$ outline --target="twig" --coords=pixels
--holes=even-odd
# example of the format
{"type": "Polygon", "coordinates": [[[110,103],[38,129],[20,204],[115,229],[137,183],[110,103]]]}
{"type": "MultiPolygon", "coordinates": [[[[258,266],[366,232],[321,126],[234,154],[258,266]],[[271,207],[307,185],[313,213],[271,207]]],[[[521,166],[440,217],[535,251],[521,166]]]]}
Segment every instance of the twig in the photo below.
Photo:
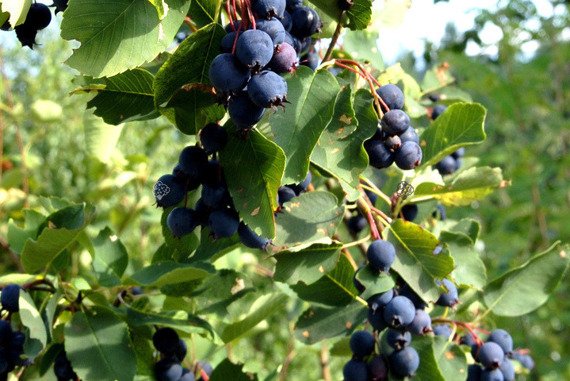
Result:
{"type": "Polygon", "coordinates": [[[330,371],[330,354],[328,348],[327,342],[323,342],[320,353],[320,360],[322,377],[324,381],[332,381],[332,379],[330,371]]]}
{"type": "Polygon", "coordinates": [[[334,49],[342,31],[343,26],[342,25],[342,20],[345,12],[343,11],[338,18],[336,27],[330,43],[324,57],[322,61],[324,62],[330,60],[332,56],[332,53],[334,49]]]}

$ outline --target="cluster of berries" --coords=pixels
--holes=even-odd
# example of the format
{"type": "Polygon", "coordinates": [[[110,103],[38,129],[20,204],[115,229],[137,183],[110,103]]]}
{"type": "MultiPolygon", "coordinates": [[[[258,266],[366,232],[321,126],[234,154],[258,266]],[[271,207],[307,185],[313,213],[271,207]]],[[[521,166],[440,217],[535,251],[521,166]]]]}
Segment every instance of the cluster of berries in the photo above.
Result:
{"type": "MultiPolygon", "coordinates": [[[[351,339],[351,347],[354,357],[343,367],[344,377],[346,381],[386,380],[389,372],[393,375],[400,378],[413,376],[418,368],[420,361],[417,351],[409,345],[412,339],[412,335],[424,335],[432,332],[431,319],[425,309],[427,305],[407,284],[403,283],[398,287],[372,296],[368,299],[368,321],[377,334],[387,329],[386,333],[379,338],[388,345],[383,345],[380,341],[378,347],[385,353],[375,352],[376,342],[372,334],[362,331],[355,333],[351,339]],[[357,352],[357,347],[365,348],[366,355],[362,356],[363,352],[357,352]]],[[[388,273],[396,255],[396,250],[390,242],[382,240],[374,240],[367,250],[368,268],[377,273],[388,273]]],[[[440,283],[447,289],[440,296],[436,303],[438,305],[452,307],[458,303],[458,290],[451,281],[445,279],[440,283]]],[[[365,292],[365,287],[355,276],[354,280],[356,288],[361,292],[365,292]]]]}
{"type": "Polygon", "coordinates": [[[376,91],[378,95],[383,101],[382,110],[384,113],[383,117],[379,120],[379,125],[377,130],[373,137],[365,142],[364,146],[369,157],[369,161],[372,166],[379,169],[386,168],[395,162],[398,167],[405,170],[413,169],[421,164],[422,156],[422,150],[419,144],[419,138],[415,130],[410,124],[410,117],[403,111],[404,105],[404,96],[401,90],[395,85],[391,84],[387,84],[378,88],[376,91]]]}
{"type": "Polygon", "coordinates": [[[158,206],[163,208],[176,207],[171,210],[167,218],[167,225],[174,237],[178,238],[191,233],[199,226],[208,226],[215,238],[229,237],[237,232],[243,244],[249,247],[263,249],[268,245],[269,240],[259,236],[240,220],[238,213],[235,209],[223,175],[223,169],[215,156],[224,147],[228,139],[226,129],[215,123],[211,123],[202,128],[199,135],[202,147],[197,145],[185,147],[180,154],[178,163],[172,173],[161,176],[155,184],[153,191],[158,206]],[[201,187],[201,196],[193,208],[187,207],[187,193],[201,187]],[[183,202],[183,206],[175,206],[183,202]]]}
{"type": "Polygon", "coordinates": [[[216,56],[212,62],[209,71],[210,81],[216,89],[223,103],[227,105],[229,115],[236,126],[245,130],[252,128],[262,117],[266,109],[285,105],[288,89],[287,84],[280,74],[294,71],[299,59],[298,55],[309,49],[312,42],[311,36],[320,31],[322,24],[318,15],[313,9],[302,5],[302,1],[268,0],[252,0],[252,11],[256,18],[252,20],[246,19],[232,21],[226,28],[227,33],[221,44],[222,53],[216,56]]]}

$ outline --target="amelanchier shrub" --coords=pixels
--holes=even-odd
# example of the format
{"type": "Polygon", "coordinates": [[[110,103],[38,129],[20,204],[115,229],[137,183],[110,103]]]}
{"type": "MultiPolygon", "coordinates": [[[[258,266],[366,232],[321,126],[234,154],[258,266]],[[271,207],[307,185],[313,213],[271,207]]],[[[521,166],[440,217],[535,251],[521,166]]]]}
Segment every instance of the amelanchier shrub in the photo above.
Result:
{"type": "MultiPolygon", "coordinates": [[[[562,278],[569,264],[559,243],[495,279],[488,280],[480,255],[480,227],[476,219],[446,220],[445,208],[466,206],[507,185],[499,168],[481,166],[464,149],[485,141],[485,108],[457,90],[447,64],[429,70],[419,83],[399,66],[385,67],[373,51],[376,36],[365,32],[372,18],[371,0],[295,0],[119,0],[111,2],[88,0],[56,1],[52,10],[41,4],[3,0],[2,30],[14,29],[23,46],[35,48],[37,34],[50,23],[52,11],[63,12],[60,37],[80,43],[66,63],[82,75],[80,91],[94,94],[86,105],[109,125],[162,117],[188,137],[170,173],[157,173],[149,190],[161,210],[164,241],[143,268],[128,262],[140,253],[127,253],[119,235],[104,227],[94,235],[94,206],[57,199],[44,202],[44,213],[28,210],[21,221],[10,221],[8,233],[9,246],[24,271],[1,276],[0,372],[4,380],[9,373],[22,379],[95,380],[262,380],[287,379],[286,366],[249,372],[229,357],[219,362],[187,355],[197,337],[222,349],[240,341],[254,330],[269,334],[274,327],[257,324],[283,313],[294,321],[295,346],[332,343],[335,356],[344,356],[344,367],[332,371],[347,381],[383,380],[410,377],[420,380],[510,380],[533,369],[532,348],[519,348],[508,332],[493,324],[493,316],[514,317],[529,313],[543,304],[562,278]],[[217,261],[229,252],[250,256],[245,266],[262,266],[264,281],[243,284],[242,268],[222,268],[217,261]],[[82,252],[91,260],[77,260],[82,252]]],[[[251,347],[251,351],[270,352],[271,348],[251,347]]]]}

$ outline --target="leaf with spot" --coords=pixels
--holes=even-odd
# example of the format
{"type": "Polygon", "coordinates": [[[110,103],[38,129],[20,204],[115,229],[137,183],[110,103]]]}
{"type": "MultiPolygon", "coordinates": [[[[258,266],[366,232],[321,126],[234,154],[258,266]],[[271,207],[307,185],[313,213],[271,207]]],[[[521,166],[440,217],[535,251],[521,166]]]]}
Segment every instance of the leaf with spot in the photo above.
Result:
{"type": "Polygon", "coordinates": [[[93,241],[94,252],[93,265],[93,270],[97,275],[99,280],[99,284],[104,287],[113,287],[121,284],[121,278],[128,265],[128,254],[125,247],[122,243],[113,233],[109,228],[104,228],[93,241]]]}
{"type": "Polygon", "coordinates": [[[324,275],[323,273],[331,271],[338,262],[342,244],[338,243],[334,243],[330,245],[316,244],[298,252],[282,251],[273,256],[277,262],[274,275],[274,280],[291,284],[295,284],[301,282],[307,285],[315,282],[324,275]]]}

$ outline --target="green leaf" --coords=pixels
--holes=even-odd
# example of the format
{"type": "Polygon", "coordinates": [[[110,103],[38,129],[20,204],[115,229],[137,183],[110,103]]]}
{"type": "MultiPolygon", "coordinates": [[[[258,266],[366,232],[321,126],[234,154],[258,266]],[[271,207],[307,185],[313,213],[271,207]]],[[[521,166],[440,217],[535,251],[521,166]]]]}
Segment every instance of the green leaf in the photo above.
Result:
{"type": "Polygon", "coordinates": [[[214,330],[208,322],[200,318],[185,311],[161,311],[159,312],[143,311],[131,307],[127,307],[126,319],[129,326],[166,326],[187,333],[202,333],[207,332],[211,339],[215,337],[214,330]]]}
{"type": "Polygon", "coordinates": [[[323,191],[316,191],[302,194],[289,202],[284,204],[283,208],[276,218],[277,226],[277,234],[273,243],[279,250],[288,249],[291,251],[297,251],[306,248],[315,243],[319,243],[328,244],[332,243],[331,237],[333,236],[343,216],[344,208],[339,206],[337,198],[331,193],[323,191]]]}
{"type": "Polygon", "coordinates": [[[53,214],[46,219],[45,227],[41,232],[36,240],[32,239],[28,239],[25,244],[21,253],[22,263],[25,271],[32,273],[40,270],[51,263],[56,257],[74,242],[84,230],[91,219],[93,215],[93,208],[85,204],[81,204],[65,208],[53,214]]]}
{"type": "Polygon", "coordinates": [[[0,3],[2,12],[7,12],[10,14],[8,20],[12,28],[13,28],[21,24],[25,21],[26,17],[32,3],[32,0],[2,0],[0,3]]]}
{"type": "Polygon", "coordinates": [[[356,93],[353,107],[350,87],[344,87],[337,98],[333,117],[325,130],[321,135],[311,157],[312,162],[339,179],[349,201],[354,201],[359,197],[360,193],[357,188],[359,181],[359,175],[368,167],[368,157],[363,147],[363,142],[374,134],[377,128],[378,119],[373,107],[373,101],[369,91],[361,90],[356,93]]]}
{"type": "Polygon", "coordinates": [[[455,103],[448,108],[445,113],[435,120],[431,126],[424,131],[420,138],[423,149],[423,157],[422,168],[436,163],[459,148],[480,143],[486,139],[486,135],[484,129],[484,123],[486,115],[486,111],[484,107],[476,103],[455,103]]]}
{"type": "Polygon", "coordinates": [[[341,14],[341,10],[338,5],[336,1],[331,2],[330,0],[309,0],[309,2],[315,5],[319,12],[321,12],[327,15],[336,20],[337,20],[341,14]]]}
{"type": "Polygon", "coordinates": [[[168,4],[163,0],[148,0],[155,8],[156,10],[160,20],[164,19],[164,18],[168,12],[168,4]]]}
{"type": "Polygon", "coordinates": [[[93,260],[93,268],[98,277],[100,285],[104,287],[113,287],[119,285],[123,274],[127,267],[129,259],[128,254],[125,247],[115,234],[107,227],[100,231],[98,236],[93,241],[95,253],[93,260]]]}
{"type": "Polygon", "coordinates": [[[324,275],[323,273],[331,271],[335,266],[339,259],[340,251],[342,244],[338,243],[334,243],[330,245],[316,244],[298,252],[284,251],[278,253],[274,257],[277,261],[274,276],[274,280],[291,284],[295,284],[301,282],[308,285],[315,282],[324,275]]]}
{"type": "Polygon", "coordinates": [[[193,0],[190,5],[189,15],[191,15],[191,20],[199,27],[212,23],[218,22],[218,18],[223,2],[220,0],[193,0]]]}
{"type": "Polygon", "coordinates": [[[484,302],[495,315],[512,317],[526,314],[534,310],[546,302],[549,296],[555,289],[564,276],[569,266],[568,249],[560,248],[557,242],[544,252],[537,255],[521,266],[510,271],[489,283],[483,290],[484,302]]]}
{"type": "Polygon", "coordinates": [[[47,335],[46,328],[41,316],[36,307],[34,302],[31,297],[27,292],[20,290],[19,305],[19,313],[22,324],[29,330],[29,340],[36,341],[35,345],[30,345],[30,343],[26,343],[27,348],[28,347],[38,348],[34,355],[36,355],[47,345],[47,335]]]}
{"type": "Polygon", "coordinates": [[[442,337],[421,336],[413,338],[412,345],[418,352],[420,359],[420,365],[414,378],[419,380],[452,381],[462,381],[466,379],[467,375],[467,362],[465,354],[460,347],[442,337]]]}
{"type": "Polygon", "coordinates": [[[183,0],[167,0],[169,11],[165,18],[161,21],[155,8],[149,1],[131,0],[117,0],[103,4],[98,0],[75,0],[70,2],[65,12],[61,27],[61,37],[67,40],[78,40],[81,44],[67,61],[68,65],[78,70],[83,74],[95,77],[112,76],[128,69],[132,69],[152,60],[169,46],[173,39],[189,8],[190,2],[183,0]]]}
{"type": "Polygon", "coordinates": [[[44,123],[51,123],[62,120],[63,108],[57,103],[53,101],[45,99],[38,99],[33,102],[31,106],[31,111],[34,118],[38,121],[44,123]]]}
{"type": "Polygon", "coordinates": [[[144,286],[160,287],[202,279],[207,276],[209,272],[201,268],[196,267],[171,261],[165,261],[152,264],[138,271],[130,277],[131,279],[138,284],[144,286]]]}
{"type": "Polygon", "coordinates": [[[215,238],[213,237],[209,228],[202,228],[201,230],[200,243],[194,254],[189,260],[190,262],[205,261],[209,261],[213,262],[220,257],[237,247],[240,243],[239,236],[235,235],[225,238],[215,238]]]}
{"type": "Polygon", "coordinates": [[[455,78],[451,75],[450,70],[449,64],[441,64],[432,68],[426,72],[423,79],[421,83],[422,92],[425,94],[430,94],[428,93],[434,92],[446,87],[455,81],[455,78]]]}
{"type": "MultiPolygon", "coordinates": [[[[85,131],[86,148],[89,154],[103,163],[108,164],[112,164],[113,156],[117,149],[118,142],[122,134],[124,125],[119,125],[115,126],[104,123],[101,119],[93,118],[89,118],[86,122],[84,127],[85,131]]],[[[118,176],[116,186],[120,188],[119,181],[129,181],[137,177],[134,172],[129,176],[129,171],[124,171],[118,176]]],[[[101,184],[102,187],[105,186],[109,187],[109,184],[101,184]]],[[[101,191],[96,188],[96,192],[101,191]]]]}
{"type": "Polygon", "coordinates": [[[438,298],[440,292],[434,281],[440,280],[450,274],[454,267],[454,262],[451,256],[434,235],[420,226],[402,219],[396,219],[390,226],[388,239],[395,245],[397,255],[392,267],[425,302],[435,302],[438,298]]]}
{"type": "Polygon", "coordinates": [[[368,62],[376,69],[381,71],[384,67],[384,63],[378,48],[377,42],[379,38],[379,33],[375,31],[361,30],[356,31],[349,31],[343,35],[343,48],[345,52],[348,52],[353,59],[360,61],[368,62]]]}
{"type": "Polygon", "coordinates": [[[105,309],[96,307],[89,311],[74,313],[71,321],[66,324],[64,329],[65,341],[65,350],[74,370],[82,380],[133,380],[136,370],[136,360],[127,324],[120,319],[115,314],[105,309]]]}
{"type": "Polygon", "coordinates": [[[483,289],[487,281],[486,267],[479,255],[472,245],[467,245],[447,240],[442,241],[446,243],[450,253],[454,260],[456,266],[452,274],[454,279],[458,284],[470,286],[479,289],[483,289]]]}
{"type": "Polygon", "coordinates": [[[146,120],[158,117],[159,115],[154,106],[154,95],[153,86],[154,76],[146,70],[141,68],[135,68],[108,78],[92,79],[88,79],[86,84],[73,91],[74,94],[81,93],[93,93],[97,94],[87,104],[87,108],[95,108],[94,114],[100,117],[108,124],[117,125],[129,121],[146,120]]]}
{"type": "Polygon", "coordinates": [[[216,104],[216,100],[213,96],[208,74],[211,61],[220,53],[220,43],[226,31],[218,24],[210,24],[187,37],[159,70],[155,78],[154,87],[155,106],[185,134],[194,134],[207,123],[219,120],[225,113],[224,108],[216,104]]]}
{"type": "Polygon", "coordinates": [[[229,380],[236,381],[257,381],[257,376],[244,373],[242,369],[245,366],[242,364],[233,364],[230,360],[226,358],[221,363],[216,366],[209,379],[211,381],[225,381],[229,380]]]}
{"type": "Polygon", "coordinates": [[[220,335],[224,343],[228,343],[244,335],[262,321],[272,314],[284,308],[288,299],[286,295],[282,294],[269,294],[263,296],[256,301],[251,307],[252,312],[240,321],[230,324],[225,327],[221,335],[220,335]]]}
{"type": "Polygon", "coordinates": [[[348,19],[348,27],[352,30],[359,30],[366,29],[371,22],[372,10],[372,0],[353,0],[353,4],[350,9],[346,12],[348,19]]]}
{"type": "Polygon", "coordinates": [[[365,288],[365,291],[359,296],[365,300],[374,295],[385,292],[395,287],[395,282],[392,277],[388,274],[384,273],[377,273],[370,268],[369,266],[365,266],[356,273],[356,277],[365,288]]]}
{"type": "Polygon", "coordinates": [[[505,186],[505,182],[500,168],[480,167],[472,167],[459,172],[446,179],[444,185],[428,182],[422,183],[416,187],[414,194],[410,201],[413,202],[435,199],[446,205],[453,206],[458,206],[469,205],[474,201],[479,200],[491,193],[496,189],[505,186]]]}
{"type": "Polygon", "coordinates": [[[229,140],[226,146],[220,153],[220,162],[223,167],[226,181],[235,206],[241,217],[249,227],[261,235],[270,238],[275,237],[275,221],[274,212],[277,208],[277,191],[280,185],[285,165],[285,157],[282,150],[274,143],[255,130],[250,131],[247,137],[241,139],[238,133],[229,122],[225,125],[229,133],[229,140]]]}
{"type": "Polygon", "coordinates": [[[287,97],[290,103],[286,104],[284,111],[278,110],[262,120],[258,127],[262,131],[268,130],[267,123],[271,130],[272,138],[283,150],[287,159],[283,182],[287,184],[300,182],[305,178],[309,169],[309,158],[322,132],[327,126],[333,114],[335,101],[340,88],[336,78],[326,70],[312,71],[309,67],[301,66],[292,74],[288,75],[287,80],[288,90],[287,97]]]}
{"type": "Polygon", "coordinates": [[[341,255],[335,268],[330,272],[325,274],[317,281],[309,285],[299,283],[291,287],[301,299],[326,305],[333,306],[342,306],[347,305],[354,301],[359,294],[353,283],[353,278],[355,272],[348,260],[341,255]]]}
{"type": "Polygon", "coordinates": [[[304,312],[299,318],[296,324],[295,333],[296,338],[306,344],[313,344],[324,339],[350,334],[353,330],[365,320],[367,315],[367,307],[359,303],[353,303],[346,306],[340,307],[311,307],[304,312]]]}

